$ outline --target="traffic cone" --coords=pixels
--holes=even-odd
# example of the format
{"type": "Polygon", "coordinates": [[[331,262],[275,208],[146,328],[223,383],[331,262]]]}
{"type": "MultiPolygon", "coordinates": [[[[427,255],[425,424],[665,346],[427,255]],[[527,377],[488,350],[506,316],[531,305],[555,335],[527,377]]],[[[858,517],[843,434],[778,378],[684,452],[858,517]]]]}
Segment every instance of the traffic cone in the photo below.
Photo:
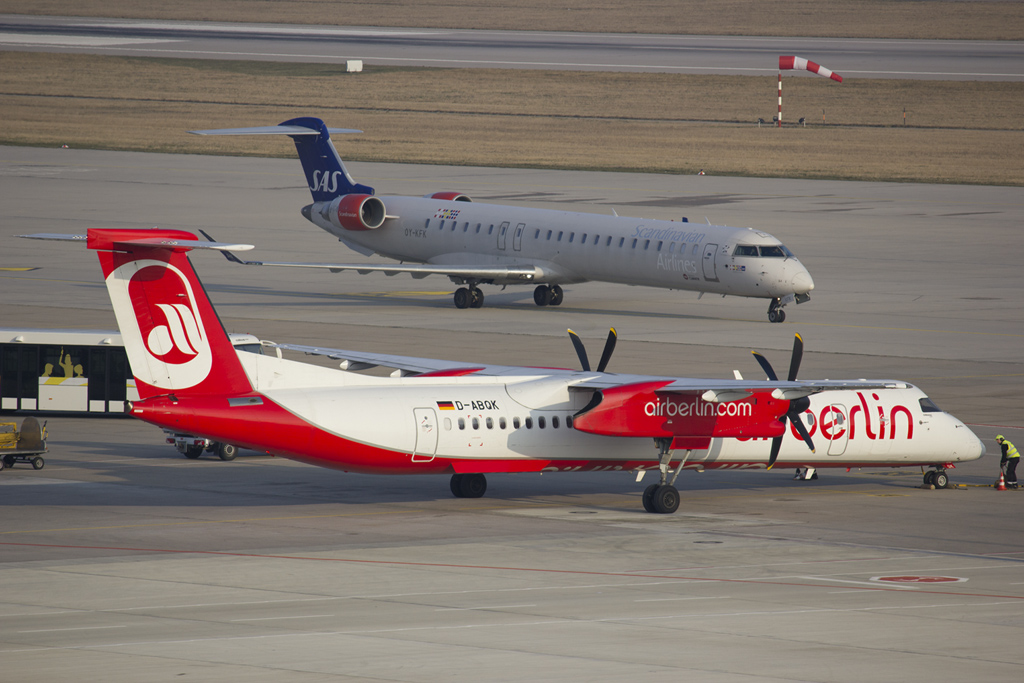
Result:
{"type": "Polygon", "coordinates": [[[1007,490],[1005,484],[1004,475],[1001,471],[999,480],[995,490],[999,491],[1003,491],[1007,490]]]}

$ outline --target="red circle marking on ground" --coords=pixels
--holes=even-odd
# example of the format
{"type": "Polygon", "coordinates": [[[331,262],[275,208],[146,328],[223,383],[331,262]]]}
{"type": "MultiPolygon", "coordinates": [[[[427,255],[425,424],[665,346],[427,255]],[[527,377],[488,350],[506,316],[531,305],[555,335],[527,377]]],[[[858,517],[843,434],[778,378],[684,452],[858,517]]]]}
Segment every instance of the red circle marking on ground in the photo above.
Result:
{"type": "Polygon", "coordinates": [[[955,582],[963,582],[967,580],[963,578],[942,576],[919,576],[910,575],[906,576],[895,576],[873,577],[872,580],[896,583],[932,583],[955,582]]]}

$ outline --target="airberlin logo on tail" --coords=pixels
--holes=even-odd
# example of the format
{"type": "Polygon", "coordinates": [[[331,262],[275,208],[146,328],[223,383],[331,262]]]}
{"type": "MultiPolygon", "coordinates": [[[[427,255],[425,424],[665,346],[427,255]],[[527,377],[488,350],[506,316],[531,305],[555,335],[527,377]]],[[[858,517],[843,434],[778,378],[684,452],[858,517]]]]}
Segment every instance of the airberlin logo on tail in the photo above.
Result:
{"type": "Polygon", "coordinates": [[[191,284],[178,268],[160,260],[140,260],[127,263],[114,270],[106,280],[135,377],[152,386],[167,389],[183,389],[197,385],[207,378],[212,367],[212,352],[191,284]]]}

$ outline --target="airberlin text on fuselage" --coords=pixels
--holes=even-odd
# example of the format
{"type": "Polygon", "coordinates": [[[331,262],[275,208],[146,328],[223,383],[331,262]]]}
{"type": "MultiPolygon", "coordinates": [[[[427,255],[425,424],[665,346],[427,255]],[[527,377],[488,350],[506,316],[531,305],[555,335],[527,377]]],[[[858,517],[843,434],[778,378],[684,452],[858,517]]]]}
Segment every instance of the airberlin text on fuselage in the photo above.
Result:
{"type": "Polygon", "coordinates": [[[654,417],[705,417],[709,416],[752,417],[752,405],[746,402],[710,403],[704,401],[680,402],[658,399],[645,404],[644,411],[647,416],[654,417]]]}

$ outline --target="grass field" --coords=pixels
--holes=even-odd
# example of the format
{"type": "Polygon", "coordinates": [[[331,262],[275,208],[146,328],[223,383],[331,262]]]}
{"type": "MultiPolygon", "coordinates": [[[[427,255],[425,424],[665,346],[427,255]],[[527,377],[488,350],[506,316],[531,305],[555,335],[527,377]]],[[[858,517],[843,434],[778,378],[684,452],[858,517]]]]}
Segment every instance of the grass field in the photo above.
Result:
{"type": "Polygon", "coordinates": [[[179,0],[170,4],[129,0],[0,0],[0,13],[309,24],[560,31],[732,35],[1003,40],[1024,40],[1024,3],[980,0],[632,0],[431,0],[179,0]]]}
{"type": "Polygon", "coordinates": [[[0,53],[0,92],[4,121],[1,144],[80,147],[164,152],[293,156],[289,140],[258,138],[200,138],[186,134],[191,129],[273,124],[300,115],[318,115],[332,126],[359,128],[366,132],[336,142],[343,156],[355,160],[690,173],[703,169],[709,174],[1023,185],[1024,175],[1018,152],[1024,148],[1024,83],[861,80],[840,84],[802,73],[786,79],[784,114],[789,124],[780,130],[769,124],[776,109],[776,77],[760,77],[371,67],[362,74],[345,74],[341,68],[314,64],[172,60],[9,52],[0,53]]]}

